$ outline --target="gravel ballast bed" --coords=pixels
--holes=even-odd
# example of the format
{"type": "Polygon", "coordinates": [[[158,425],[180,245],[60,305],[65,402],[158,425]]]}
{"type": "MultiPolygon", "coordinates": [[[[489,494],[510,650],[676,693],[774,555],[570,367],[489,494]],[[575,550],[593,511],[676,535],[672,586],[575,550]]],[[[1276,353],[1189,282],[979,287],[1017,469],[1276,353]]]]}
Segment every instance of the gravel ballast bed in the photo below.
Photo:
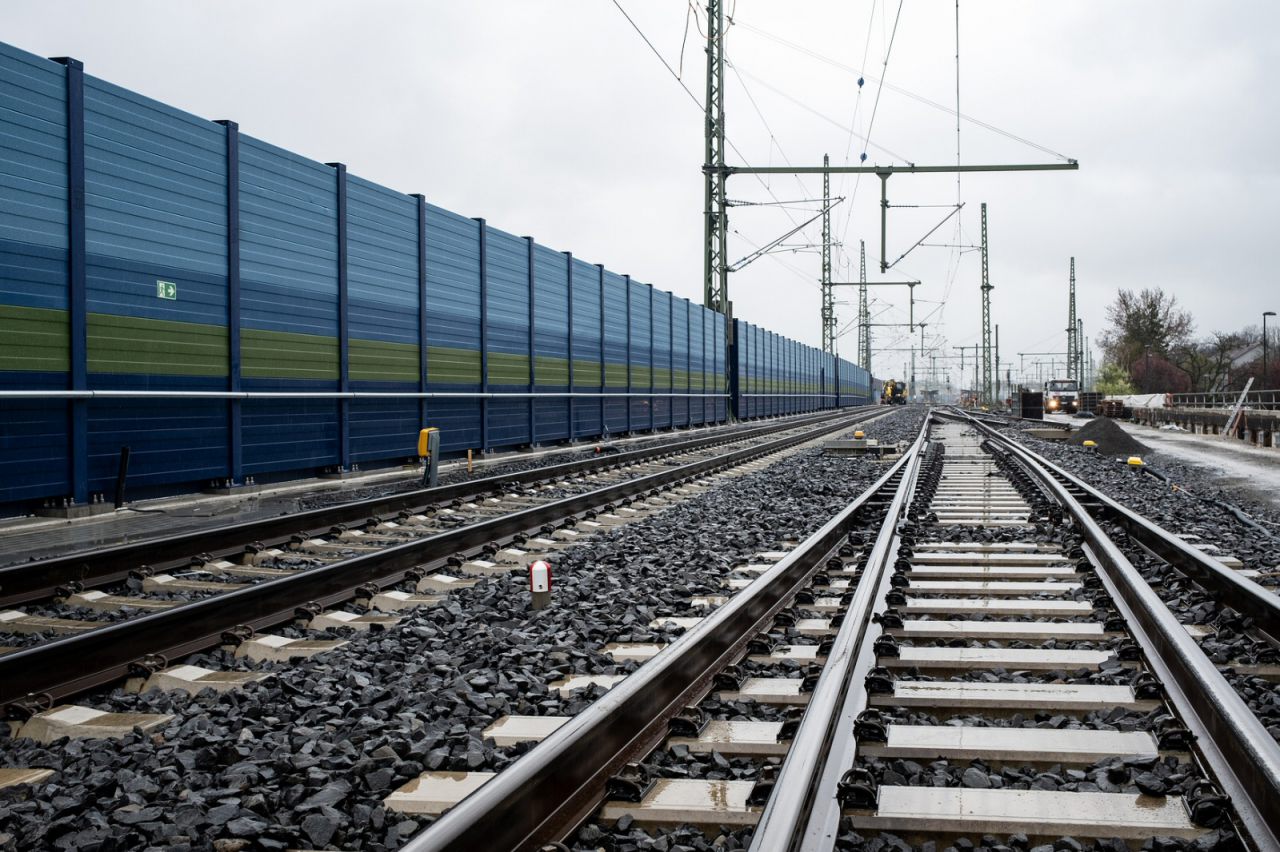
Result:
{"type": "MultiPolygon", "coordinates": [[[[644,438],[615,443],[612,439],[598,439],[586,442],[574,449],[568,449],[532,458],[521,458],[519,453],[509,453],[505,459],[476,465],[470,474],[462,463],[451,459],[449,468],[440,472],[439,485],[452,485],[479,479],[516,474],[536,469],[592,459],[604,453],[613,454],[652,449],[666,445],[713,436],[719,431],[727,439],[732,439],[734,431],[745,431],[764,424],[758,421],[748,421],[735,430],[723,426],[697,431],[672,430],[644,438]]],[[[321,508],[361,500],[389,496],[422,488],[420,476],[388,483],[310,495],[299,500],[299,508],[304,509],[321,508]]],[[[785,427],[791,418],[779,418],[779,425],[785,427]]]]}
{"type": "MultiPolygon", "coordinates": [[[[1204,779],[1198,769],[1175,756],[1112,758],[1090,765],[989,765],[981,761],[921,761],[863,758],[858,761],[881,784],[941,787],[999,788],[1069,792],[1141,793],[1153,796],[1185,794],[1204,779]]],[[[1158,732],[1171,719],[1162,707],[1146,714],[1117,708],[1083,714],[1022,713],[985,715],[955,713],[940,717],[906,708],[883,708],[884,721],[902,724],[1158,732]]],[[[688,826],[675,831],[643,830],[624,818],[615,825],[589,825],[577,836],[573,849],[745,849],[752,833],[751,829],[707,831],[688,826]]],[[[910,843],[889,833],[865,838],[844,825],[836,847],[845,850],[920,850],[926,852],[983,850],[1035,850],[1039,852],[1129,849],[1130,845],[1118,840],[1091,841],[1065,837],[1049,843],[1021,835],[959,838],[949,842],[910,843]]],[[[916,670],[898,670],[898,679],[1028,683],[1130,683],[1136,673],[1135,664],[1112,659],[1103,664],[1100,671],[1017,672],[997,668],[934,676],[922,675],[916,670]]],[[[645,761],[651,773],[660,777],[679,777],[753,779],[778,758],[749,761],[680,754],[660,750],[645,761]]],[[[986,542],[1028,540],[1058,545],[1065,554],[1081,543],[1068,528],[1041,523],[1029,537],[1026,529],[918,526],[918,540],[986,542]]],[[[1172,850],[1225,850],[1239,847],[1231,831],[1211,832],[1199,841],[1155,840],[1132,844],[1133,848],[1172,850]]],[[[1050,641],[1038,644],[967,641],[902,641],[902,645],[994,647],[1119,647],[1124,638],[1095,643],[1050,641]]],[[[736,708],[746,714],[707,713],[710,718],[776,719],[783,716],[779,709],[751,706],[736,708]]],[[[743,675],[797,676],[806,669],[796,664],[764,667],[743,663],[743,675]]],[[[1103,616],[1099,609],[1092,614],[1052,621],[1095,621],[1103,616]]],[[[1081,600],[1093,597],[1080,589],[1066,597],[1081,600]]],[[[1008,616],[991,620],[1016,621],[1026,617],[1008,616]]]]}
{"type": "MultiPolygon", "coordinates": [[[[546,684],[571,673],[627,673],[636,663],[618,664],[601,652],[606,642],[662,638],[647,623],[665,608],[684,608],[680,586],[716,585],[729,566],[756,553],[808,535],[884,470],[866,459],[826,458],[818,450],[803,450],[756,474],[731,478],[709,492],[557,554],[555,605],[537,613],[528,608],[527,580],[522,573],[500,576],[449,596],[442,604],[410,613],[392,630],[364,634],[343,632],[351,645],[317,658],[274,667],[275,678],[226,695],[152,692],[138,697],[117,691],[78,702],[108,710],[173,713],[175,720],[152,735],[133,734],[120,741],[87,741],[47,747],[24,741],[0,740],[0,763],[12,766],[46,766],[59,771],[48,784],[0,791],[0,849],[260,848],[395,849],[430,820],[387,813],[381,799],[427,769],[498,770],[526,748],[493,749],[479,738],[486,725],[505,714],[574,715],[602,693],[594,688],[559,697],[546,684]]],[[[899,411],[863,429],[884,441],[909,440],[918,430],[919,414],[899,411]]],[[[196,655],[189,662],[230,669],[224,652],[196,655]]]]}
{"type": "MultiPolygon", "coordinates": [[[[1149,474],[1136,474],[1129,469],[1123,457],[1103,454],[1063,442],[1042,440],[1025,434],[1026,425],[1020,424],[1001,429],[1047,459],[1080,477],[1094,487],[1174,533],[1200,535],[1204,543],[1212,544],[1241,559],[1246,567],[1266,571],[1280,567],[1280,512],[1255,501],[1247,494],[1221,488],[1212,472],[1167,453],[1149,451],[1141,456],[1147,466],[1165,479],[1149,474]],[[1270,530],[1269,534],[1241,521],[1218,501],[1236,505],[1270,530]]],[[[1260,581],[1268,585],[1280,583],[1280,578],[1264,578],[1260,581]]]]}
{"type": "MultiPolygon", "coordinates": [[[[1216,501],[1234,502],[1237,498],[1216,488],[1209,473],[1165,454],[1152,453],[1143,460],[1167,479],[1132,471],[1122,461],[1080,447],[1028,437],[1019,429],[1011,429],[1017,440],[1173,534],[1199,536],[1202,543],[1214,545],[1243,561],[1244,567],[1264,572],[1256,581],[1274,591],[1280,578],[1267,575],[1280,569],[1280,541],[1242,521],[1216,501]]],[[[1181,623],[1212,627],[1214,633],[1196,640],[1274,737],[1280,743],[1280,684],[1262,677],[1236,671],[1235,666],[1276,662],[1278,649],[1247,634],[1250,622],[1131,540],[1121,528],[1104,524],[1105,529],[1181,623]]],[[[1263,524],[1280,522],[1268,509],[1250,505],[1250,513],[1263,524]]]]}

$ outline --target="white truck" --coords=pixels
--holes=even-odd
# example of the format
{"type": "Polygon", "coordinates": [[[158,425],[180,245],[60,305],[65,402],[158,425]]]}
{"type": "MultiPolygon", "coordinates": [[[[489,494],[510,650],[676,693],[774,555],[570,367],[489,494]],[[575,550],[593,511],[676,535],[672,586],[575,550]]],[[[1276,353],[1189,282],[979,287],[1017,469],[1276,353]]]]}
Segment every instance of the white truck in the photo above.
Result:
{"type": "Polygon", "coordinates": [[[1044,409],[1046,413],[1076,413],[1078,409],[1079,393],[1079,385],[1077,381],[1068,379],[1059,379],[1046,382],[1044,393],[1044,409]]]}

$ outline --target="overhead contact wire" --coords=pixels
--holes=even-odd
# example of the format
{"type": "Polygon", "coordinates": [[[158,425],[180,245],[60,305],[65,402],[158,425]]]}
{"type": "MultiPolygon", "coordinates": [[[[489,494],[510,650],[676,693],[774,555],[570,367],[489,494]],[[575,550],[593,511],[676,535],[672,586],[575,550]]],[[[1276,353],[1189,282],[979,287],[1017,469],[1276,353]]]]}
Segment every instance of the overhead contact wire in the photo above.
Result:
{"type": "MultiPolygon", "coordinates": [[[[943,104],[894,84],[883,81],[858,69],[805,47],[748,24],[739,24],[744,28],[824,63],[877,83],[883,82],[884,88],[951,115],[956,115],[958,111],[943,104]]],[[[1070,162],[1072,158],[1045,146],[1010,132],[970,115],[960,113],[959,117],[963,120],[1039,151],[1064,162],[1070,162]]]]}

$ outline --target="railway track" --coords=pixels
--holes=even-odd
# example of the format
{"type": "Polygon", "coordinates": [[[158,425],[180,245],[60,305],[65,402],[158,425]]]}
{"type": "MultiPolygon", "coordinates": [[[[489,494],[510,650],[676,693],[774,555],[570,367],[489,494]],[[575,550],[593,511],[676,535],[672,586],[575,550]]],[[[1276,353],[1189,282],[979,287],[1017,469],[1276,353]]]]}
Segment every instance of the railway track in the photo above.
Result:
{"type": "Polygon", "coordinates": [[[404,491],[289,514],[143,540],[0,567],[0,607],[17,605],[54,596],[59,590],[74,586],[93,587],[125,580],[142,565],[156,572],[190,567],[192,558],[239,560],[248,547],[256,550],[289,548],[296,540],[327,536],[335,526],[357,527],[371,520],[469,502],[480,496],[501,496],[550,483],[583,483],[586,476],[603,485],[638,473],[648,464],[652,471],[678,457],[744,441],[759,440],[780,429],[800,428],[832,419],[831,413],[715,431],[711,434],[596,457],[510,472],[435,487],[404,491]]]}
{"type": "Polygon", "coordinates": [[[1114,849],[1154,843],[1159,849],[1280,848],[1280,748],[1108,535],[1116,527],[1234,595],[1230,605],[1268,607],[1238,576],[1124,509],[985,426],[961,415],[933,413],[912,446],[876,483],[812,536],[782,554],[707,616],[684,621],[687,631],[571,720],[520,728],[528,720],[500,719],[491,730],[505,745],[537,740],[537,746],[499,774],[429,773],[387,799],[390,807],[440,817],[404,849],[535,849],[548,842],[593,849],[601,838],[624,843],[676,832],[664,842],[708,842],[730,833],[756,850],[863,849],[877,835],[890,848],[999,846],[1114,849]]]}
{"type": "Polygon", "coordinates": [[[278,624],[297,623],[319,630],[329,628],[377,629],[395,623],[397,611],[435,602],[439,595],[474,582],[472,575],[507,572],[604,529],[701,490],[702,479],[865,421],[882,412],[873,409],[787,421],[651,448],[364,501],[0,569],[0,591],[9,607],[0,613],[3,630],[56,634],[52,640],[0,654],[0,703],[19,719],[38,716],[64,697],[129,677],[137,684],[176,688],[229,687],[244,681],[243,673],[200,672],[168,662],[202,649],[229,643],[253,659],[286,660],[330,650],[340,641],[284,639],[258,632],[278,624]],[[117,614],[117,620],[58,619],[14,607],[50,595],[83,608],[117,614]],[[109,585],[128,579],[133,587],[117,595],[109,585]],[[357,608],[329,608],[355,600],[357,608]]]}

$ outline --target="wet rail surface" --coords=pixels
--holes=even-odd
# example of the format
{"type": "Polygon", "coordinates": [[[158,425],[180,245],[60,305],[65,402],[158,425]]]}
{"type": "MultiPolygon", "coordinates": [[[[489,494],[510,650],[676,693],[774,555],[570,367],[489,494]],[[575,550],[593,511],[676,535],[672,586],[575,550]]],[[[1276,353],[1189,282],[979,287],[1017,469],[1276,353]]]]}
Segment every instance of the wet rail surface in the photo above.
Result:
{"type": "MultiPolygon", "coordinates": [[[[731,437],[643,454],[585,468],[574,462],[569,470],[543,469],[537,487],[490,492],[501,484],[486,480],[481,498],[422,510],[406,510],[393,518],[374,517],[358,528],[335,525],[323,535],[294,534],[286,547],[251,546],[234,558],[204,554],[189,561],[184,572],[160,573],[145,565],[132,569],[138,593],[119,594],[66,586],[56,593],[91,618],[61,618],[12,608],[0,613],[5,632],[33,635],[38,642],[0,654],[0,703],[22,717],[40,713],[61,698],[132,675],[145,680],[164,673],[170,662],[201,649],[229,643],[261,659],[283,659],[330,649],[332,641],[280,640],[257,632],[273,625],[296,622],[318,630],[333,626],[375,630],[396,622],[395,611],[432,602],[435,596],[467,584],[466,574],[509,571],[643,511],[624,504],[665,498],[657,495],[724,469],[779,452],[879,415],[873,407],[835,417],[814,418],[750,429],[731,437]],[[331,608],[355,600],[363,613],[331,608]],[[118,615],[115,621],[93,619],[94,611],[118,615]],[[187,599],[166,597],[170,590],[187,593],[187,599]]],[[[338,508],[367,519],[367,506],[338,508]]],[[[217,677],[207,676],[203,682],[216,686],[217,677]]]]}
{"type": "Polygon", "coordinates": [[[406,849],[466,849],[483,837],[495,848],[532,849],[556,840],[577,849],[667,835],[666,843],[708,842],[729,833],[755,849],[862,849],[875,836],[914,846],[996,836],[1018,847],[1069,836],[1074,848],[1139,846],[1159,836],[1165,848],[1231,848],[1240,836],[1255,848],[1275,848],[1277,750],[1273,740],[1090,514],[1057,470],[969,418],[938,414],[886,475],[808,541],[762,558],[752,577],[726,578],[726,593],[706,615],[685,619],[686,634],[670,645],[645,651],[653,657],[585,711],[553,728],[522,729],[523,719],[501,720],[494,733],[539,744],[497,776],[424,778],[403,794],[432,800],[428,814],[444,814],[406,849]]]}

